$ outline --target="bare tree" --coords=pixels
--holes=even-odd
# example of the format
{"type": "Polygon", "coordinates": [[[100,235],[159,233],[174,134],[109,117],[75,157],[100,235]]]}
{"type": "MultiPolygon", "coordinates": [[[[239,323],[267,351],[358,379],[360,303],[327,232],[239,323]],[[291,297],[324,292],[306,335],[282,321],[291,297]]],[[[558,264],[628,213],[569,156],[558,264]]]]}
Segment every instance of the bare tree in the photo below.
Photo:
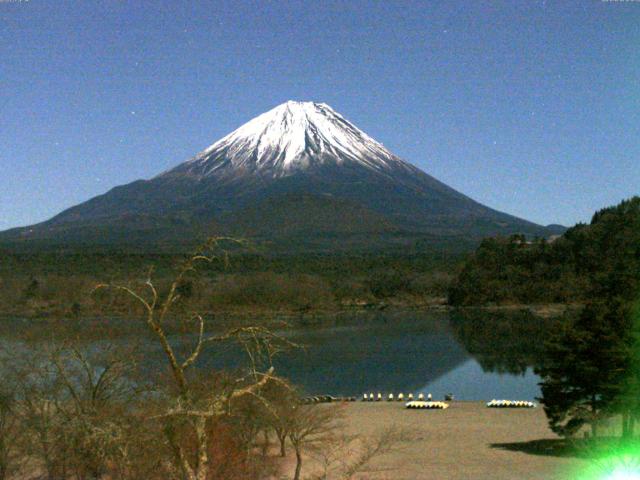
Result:
{"type": "Polygon", "coordinates": [[[126,428],[130,401],[137,393],[127,374],[131,367],[130,360],[123,360],[124,354],[121,349],[115,350],[110,345],[96,346],[84,349],[72,344],[59,344],[45,352],[37,351],[48,347],[32,343],[24,349],[17,348],[10,356],[4,355],[2,359],[3,366],[10,374],[4,378],[11,378],[15,399],[12,405],[12,420],[18,424],[17,429],[21,435],[13,443],[14,447],[19,447],[21,457],[31,469],[39,470],[49,479],[67,478],[71,474],[78,478],[99,478],[121,459],[122,445],[126,444],[126,428]]]}
{"type": "Polygon", "coordinates": [[[188,259],[178,271],[166,294],[161,294],[149,277],[141,288],[124,285],[98,285],[97,290],[108,288],[125,293],[143,308],[145,323],[161,347],[170,370],[170,382],[175,395],[166,396],[167,404],[163,411],[153,418],[163,422],[165,432],[180,478],[187,480],[208,480],[213,469],[210,463],[209,453],[215,440],[209,433],[207,426],[217,418],[228,414],[234,401],[246,395],[263,401],[259,391],[268,381],[278,381],[271,363],[272,356],[291,343],[261,326],[238,327],[219,335],[207,334],[204,317],[196,312],[191,312],[183,325],[191,325],[195,332],[195,341],[182,356],[169,340],[169,319],[171,310],[181,298],[180,289],[194,272],[199,264],[217,261],[228,262],[228,257],[225,244],[242,244],[237,240],[224,237],[217,237],[211,239],[188,259]],[[204,349],[208,346],[234,340],[244,348],[249,360],[249,367],[246,374],[216,388],[203,389],[197,375],[189,375],[204,349]]]}
{"type": "Polygon", "coordinates": [[[374,459],[402,448],[413,437],[409,431],[392,426],[376,434],[366,436],[341,434],[332,437],[311,451],[312,456],[320,467],[320,472],[311,476],[309,480],[325,480],[332,479],[349,480],[361,473],[379,472],[387,469],[380,467],[372,468],[371,464],[374,459]]]}
{"type": "Polygon", "coordinates": [[[63,441],[67,444],[69,466],[78,478],[100,478],[109,471],[110,466],[123,461],[123,447],[127,445],[128,418],[131,413],[130,405],[138,393],[138,389],[132,382],[131,377],[135,369],[135,364],[127,350],[108,345],[102,348],[93,345],[90,352],[73,345],[62,345],[50,355],[54,370],[56,380],[61,385],[60,394],[56,399],[56,413],[62,420],[63,441]]]}
{"type": "Polygon", "coordinates": [[[300,404],[300,397],[295,388],[283,381],[277,382],[268,382],[262,390],[262,396],[268,401],[268,408],[265,409],[265,420],[266,426],[274,431],[279,443],[279,453],[281,457],[286,457],[286,441],[293,426],[293,422],[297,408],[300,404]]]}
{"type": "Polygon", "coordinates": [[[17,439],[16,443],[21,456],[25,460],[30,459],[35,462],[34,468],[44,472],[44,478],[51,480],[67,477],[67,456],[65,438],[62,432],[62,422],[57,413],[57,400],[60,391],[59,384],[55,379],[52,364],[46,361],[46,355],[34,349],[21,352],[3,353],[2,361],[3,367],[9,375],[16,393],[16,397],[21,400],[14,405],[14,413],[22,434],[17,439]]]}
{"type": "Polygon", "coordinates": [[[331,405],[297,405],[292,408],[289,423],[289,431],[288,435],[296,455],[296,466],[293,480],[300,480],[303,461],[303,452],[314,448],[323,443],[329,442],[333,438],[338,427],[342,412],[339,408],[331,405]]]}

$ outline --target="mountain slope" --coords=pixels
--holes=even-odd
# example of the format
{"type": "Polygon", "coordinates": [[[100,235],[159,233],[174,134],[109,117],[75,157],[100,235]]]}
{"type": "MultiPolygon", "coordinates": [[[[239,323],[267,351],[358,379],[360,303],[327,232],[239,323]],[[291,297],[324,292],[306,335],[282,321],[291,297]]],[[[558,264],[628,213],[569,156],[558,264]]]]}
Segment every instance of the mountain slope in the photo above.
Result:
{"type": "Polygon", "coordinates": [[[287,102],[253,119],[186,162],[149,180],[141,180],[119,187],[65,211],[43,223],[1,233],[0,240],[23,241],[31,239],[64,243],[187,242],[214,233],[228,233],[286,240],[287,236],[342,235],[379,236],[391,235],[396,239],[403,234],[413,238],[417,233],[434,236],[479,238],[488,235],[518,233],[546,236],[550,233],[543,227],[484,206],[451,188],[398,157],[325,104],[306,102],[287,102]]]}

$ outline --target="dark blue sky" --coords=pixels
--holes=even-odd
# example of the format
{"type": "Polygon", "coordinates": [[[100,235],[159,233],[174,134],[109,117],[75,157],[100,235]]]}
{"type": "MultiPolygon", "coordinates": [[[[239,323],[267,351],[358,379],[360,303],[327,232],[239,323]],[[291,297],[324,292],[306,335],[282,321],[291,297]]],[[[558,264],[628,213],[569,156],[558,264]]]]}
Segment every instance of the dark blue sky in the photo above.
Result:
{"type": "Polygon", "coordinates": [[[640,192],[640,2],[584,0],[399,2],[321,1],[244,2],[87,0],[2,0],[0,10],[0,229],[38,222],[120,184],[152,176],[183,161],[258,114],[289,99],[326,102],[395,153],[458,190],[489,206],[544,224],[588,221],[593,211],[640,192]]]}

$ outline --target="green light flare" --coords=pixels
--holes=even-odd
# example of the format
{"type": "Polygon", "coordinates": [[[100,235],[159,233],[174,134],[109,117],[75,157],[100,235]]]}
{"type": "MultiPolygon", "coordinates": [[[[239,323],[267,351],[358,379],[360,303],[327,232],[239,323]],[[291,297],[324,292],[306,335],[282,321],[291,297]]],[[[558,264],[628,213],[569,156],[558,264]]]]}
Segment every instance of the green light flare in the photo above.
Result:
{"type": "Polygon", "coordinates": [[[640,465],[637,457],[631,457],[623,456],[612,460],[610,464],[610,472],[605,472],[603,478],[607,480],[640,480],[640,465]]]}
{"type": "MultiPolygon", "coordinates": [[[[611,449],[604,448],[610,453],[601,457],[596,456],[592,457],[587,467],[567,477],[573,480],[640,480],[640,449],[637,444],[632,448],[621,448],[616,452],[611,453],[611,449]]],[[[618,444],[619,440],[614,442],[618,444]]]]}
{"type": "Polygon", "coordinates": [[[617,470],[606,477],[605,476],[606,480],[640,480],[640,474],[636,471],[632,471],[624,469],[617,470]]]}

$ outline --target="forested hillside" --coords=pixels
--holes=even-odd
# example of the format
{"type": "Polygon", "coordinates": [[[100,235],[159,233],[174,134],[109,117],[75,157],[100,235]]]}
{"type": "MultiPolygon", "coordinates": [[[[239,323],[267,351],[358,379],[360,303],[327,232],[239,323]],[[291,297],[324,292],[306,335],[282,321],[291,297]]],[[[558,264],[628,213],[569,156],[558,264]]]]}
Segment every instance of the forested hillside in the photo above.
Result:
{"type": "MultiPolygon", "coordinates": [[[[603,209],[595,213],[590,224],[577,224],[553,242],[542,239],[528,241],[522,236],[485,239],[473,255],[464,262],[449,290],[449,303],[453,305],[495,305],[541,303],[563,303],[584,302],[593,283],[607,276],[618,275],[620,262],[629,262],[630,258],[640,259],[640,197],[634,197],[615,206],[603,209]]],[[[616,278],[617,283],[626,282],[627,278],[616,278]]]]}

